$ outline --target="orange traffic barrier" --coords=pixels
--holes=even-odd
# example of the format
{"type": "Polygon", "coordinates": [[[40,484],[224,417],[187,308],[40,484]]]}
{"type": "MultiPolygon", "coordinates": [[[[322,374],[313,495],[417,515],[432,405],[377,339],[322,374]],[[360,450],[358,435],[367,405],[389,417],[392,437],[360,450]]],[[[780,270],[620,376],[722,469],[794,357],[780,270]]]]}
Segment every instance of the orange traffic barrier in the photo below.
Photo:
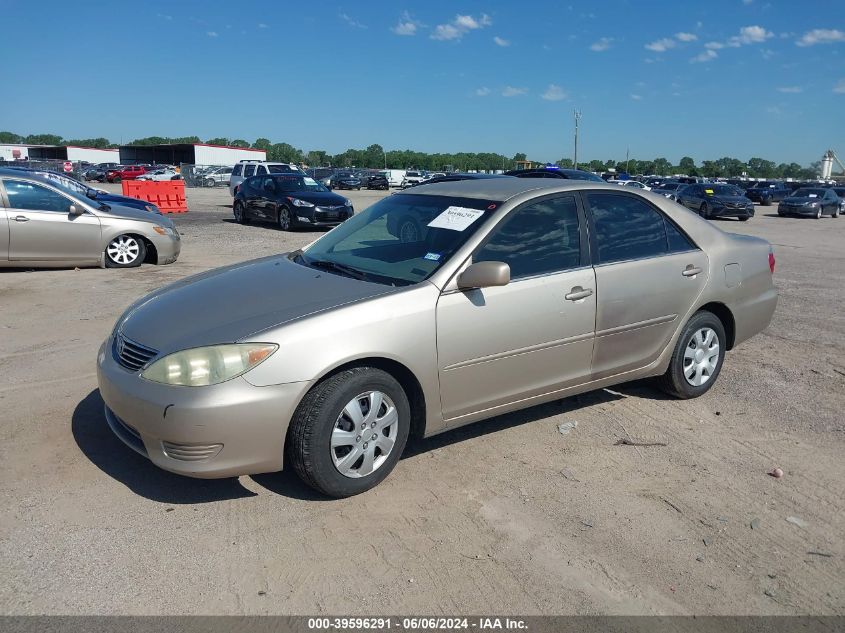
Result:
{"type": "Polygon", "coordinates": [[[123,195],[150,202],[158,206],[162,213],[183,213],[188,211],[185,193],[185,185],[183,180],[158,181],[122,180],[122,187],[123,195]]]}

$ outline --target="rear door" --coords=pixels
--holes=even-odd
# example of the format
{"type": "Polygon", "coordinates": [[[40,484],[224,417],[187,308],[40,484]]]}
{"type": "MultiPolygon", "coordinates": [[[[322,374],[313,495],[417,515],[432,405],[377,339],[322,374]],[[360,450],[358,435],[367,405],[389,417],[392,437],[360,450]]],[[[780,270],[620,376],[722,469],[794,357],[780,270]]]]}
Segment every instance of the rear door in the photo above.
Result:
{"type": "Polygon", "coordinates": [[[596,278],[597,305],[596,310],[596,334],[592,364],[592,378],[597,379],[644,367],[657,359],[704,288],[709,274],[708,257],[677,226],[656,207],[637,194],[592,191],[584,194],[590,221],[590,243],[596,278]]]}
{"type": "Polygon", "coordinates": [[[4,186],[9,206],[7,210],[9,231],[9,260],[78,261],[90,261],[99,259],[102,250],[100,221],[95,215],[86,212],[81,215],[70,215],[68,211],[73,199],[41,184],[23,180],[5,179],[4,186]]]}
{"type": "Polygon", "coordinates": [[[9,230],[7,208],[6,210],[5,196],[3,190],[2,181],[0,181],[0,261],[4,261],[8,260],[9,230]]]}

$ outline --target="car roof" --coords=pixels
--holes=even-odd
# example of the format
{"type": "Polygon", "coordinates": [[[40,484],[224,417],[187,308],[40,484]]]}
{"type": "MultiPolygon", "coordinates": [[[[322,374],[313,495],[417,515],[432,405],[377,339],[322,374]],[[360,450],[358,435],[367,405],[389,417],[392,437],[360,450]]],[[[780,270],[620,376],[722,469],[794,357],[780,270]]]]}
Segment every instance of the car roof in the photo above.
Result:
{"type": "MultiPolygon", "coordinates": [[[[34,179],[44,181],[48,181],[55,176],[60,176],[72,180],[76,180],[66,174],[58,172],[51,172],[47,170],[40,170],[31,168],[19,167],[0,167],[0,176],[21,177],[34,179]]],[[[85,185],[80,182],[79,184],[85,185]]]]}
{"type": "Polygon", "coordinates": [[[550,193],[588,189],[599,189],[619,192],[619,186],[590,181],[571,179],[543,179],[500,177],[469,179],[429,183],[406,190],[408,195],[426,195],[449,196],[504,201],[521,194],[533,191],[546,190],[550,193]]]}

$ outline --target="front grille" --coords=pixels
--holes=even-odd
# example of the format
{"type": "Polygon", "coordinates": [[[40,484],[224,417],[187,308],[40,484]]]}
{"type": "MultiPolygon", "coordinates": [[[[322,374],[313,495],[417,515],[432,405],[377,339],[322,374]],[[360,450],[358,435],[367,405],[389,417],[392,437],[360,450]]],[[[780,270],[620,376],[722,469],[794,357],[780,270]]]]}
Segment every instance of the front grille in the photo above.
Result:
{"type": "Polygon", "coordinates": [[[320,207],[315,210],[315,221],[319,222],[336,221],[345,220],[348,216],[345,206],[337,206],[335,207],[320,207]]]}
{"type": "Polygon", "coordinates": [[[219,453],[223,446],[222,444],[199,445],[188,445],[162,441],[162,446],[166,455],[173,459],[181,461],[199,461],[213,457],[219,453]]]}
{"type": "Polygon", "coordinates": [[[158,351],[135,342],[118,333],[115,339],[115,349],[116,357],[120,365],[132,371],[138,371],[143,368],[154,358],[158,355],[158,351]]]}

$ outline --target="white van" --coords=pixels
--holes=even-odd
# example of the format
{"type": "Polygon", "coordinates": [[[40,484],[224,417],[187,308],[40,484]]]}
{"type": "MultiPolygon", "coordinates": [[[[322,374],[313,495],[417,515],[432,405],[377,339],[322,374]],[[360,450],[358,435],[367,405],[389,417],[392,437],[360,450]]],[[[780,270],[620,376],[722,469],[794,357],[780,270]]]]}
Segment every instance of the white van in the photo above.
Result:
{"type": "Polygon", "coordinates": [[[247,178],[256,175],[266,175],[269,173],[291,173],[304,174],[295,164],[271,162],[252,160],[240,160],[234,167],[229,180],[229,192],[234,197],[235,191],[242,181],[247,178]]]}
{"type": "Polygon", "coordinates": [[[390,187],[397,187],[401,186],[406,174],[406,170],[392,169],[381,170],[381,173],[386,176],[390,187]]]}

